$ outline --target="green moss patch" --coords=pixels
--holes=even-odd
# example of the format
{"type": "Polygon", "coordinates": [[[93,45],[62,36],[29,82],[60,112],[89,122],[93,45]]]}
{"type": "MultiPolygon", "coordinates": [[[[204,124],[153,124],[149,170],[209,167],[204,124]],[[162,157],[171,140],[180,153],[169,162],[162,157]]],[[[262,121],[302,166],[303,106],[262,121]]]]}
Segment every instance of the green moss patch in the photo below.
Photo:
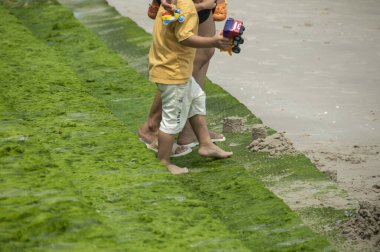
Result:
{"type": "MultiPolygon", "coordinates": [[[[267,189],[258,178],[273,173],[287,162],[286,172],[301,171],[306,163],[311,172],[295,175],[295,179],[311,176],[315,179],[323,179],[304,157],[284,157],[275,163],[265,155],[248,152],[243,138],[241,146],[231,147],[230,143],[247,136],[231,133],[223,147],[235,151],[235,157],[225,160],[202,159],[196,153],[175,160],[179,164],[185,164],[193,170],[189,175],[177,177],[169,174],[137,138],[136,131],[146,116],[156,88],[97,36],[78,22],[67,9],[52,1],[1,1],[7,9],[0,8],[0,60],[0,86],[2,98],[0,108],[0,139],[2,143],[0,151],[1,178],[0,213],[1,229],[8,231],[0,235],[0,242],[6,250],[135,251],[324,251],[331,250],[327,239],[311,231],[283,202],[267,189]],[[297,167],[290,165],[299,162],[297,167]]],[[[234,115],[247,116],[249,123],[261,122],[241,104],[215,85],[207,83],[207,92],[216,95],[209,98],[209,120],[213,128],[219,128],[222,117],[234,115]]],[[[118,21],[128,28],[128,34],[143,34],[129,19],[122,18],[118,21]]],[[[148,42],[149,36],[142,35],[148,42]]]]}
{"type": "Polygon", "coordinates": [[[246,251],[240,240],[231,238],[231,233],[221,221],[212,217],[211,212],[204,204],[193,204],[199,201],[198,197],[162,167],[151,153],[146,151],[136,137],[104,106],[103,102],[88,94],[74,72],[63,63],[59,55],[36,39],[11,16],[4,9],[0,9],[1,23],[1,69],[0,87],[2,96],[0,109],[1,123],[1,183],[0,210],[1,228],[0,243],[4,251],[26,250],[101,251],[149,251],[158,250],[169,251],[190,250],[197,243],[200,250],[211,250],[222,246],[234,250],[246,251]],[[218,242],[202,243],[215,238],[218,242]]]}

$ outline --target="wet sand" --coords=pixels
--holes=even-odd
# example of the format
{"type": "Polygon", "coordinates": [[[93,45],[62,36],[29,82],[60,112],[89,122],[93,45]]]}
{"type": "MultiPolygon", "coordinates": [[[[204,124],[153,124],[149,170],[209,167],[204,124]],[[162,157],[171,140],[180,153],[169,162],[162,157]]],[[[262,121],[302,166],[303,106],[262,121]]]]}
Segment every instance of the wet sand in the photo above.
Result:
{"type": "MultiPolygon", "coordinates": [[[[242,0],[229,1],[228,16],[243,20],[246,27],[244,35],[245,41],[240,54],[231,57],[224,53],[216,52],[209,69],[208,77],[241,101],[267,125],[278,131],[285,131],[298,150],[304,153],[322,170],[336,174],[336,182],[359,200],[368,200],[380,206],[380,119],[380,10],[380,1],[368,0],[307,1],[285,0],[280,2],[272,0],[247,2],[242,0]]],[[[151,32],[153,23],[146,15],[149,0],[132,2],[117,0],[107,0],[122,14],[131,18],[147,31],[151,32]]],[[[222,30],[223,21],[216,25],[222,30]]]]}

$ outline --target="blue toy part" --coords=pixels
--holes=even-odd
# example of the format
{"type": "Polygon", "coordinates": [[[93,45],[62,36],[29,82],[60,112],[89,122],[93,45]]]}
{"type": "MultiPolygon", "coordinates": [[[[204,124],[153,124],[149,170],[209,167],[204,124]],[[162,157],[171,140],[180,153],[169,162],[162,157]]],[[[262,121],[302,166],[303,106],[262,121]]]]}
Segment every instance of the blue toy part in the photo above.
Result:
{"type": "Polygon", "coordinates": [[[182,14],[180,17],[179,15],[178,22],[180,22],[181,23],[185,21],[185,18],[182,14]]]}
{"type": "Polygon", "coordinates": [[[233,25],[234,21],[232,18],[228,18],[225,23],[225,25],[223,31],[223,35],[224,37],[228,37],[228,34],[231,29],[232,25],[233,25]]]}
{"type": "Polygon", "coordinates": [[[235,53],[240,53],[241,49],[240,49],[239,45],[244,43],[244,38],[243,40],[242,36],[245,30],[245,28],[242,21],[237,20],[232,18],[228,18],[226,21],[223,31],[223,36],[230,39],[231,43],[230,47],[227,49],[223,49],[220,51],[228,51],[228,52],[231,56],[233,51],[235,53]]]}

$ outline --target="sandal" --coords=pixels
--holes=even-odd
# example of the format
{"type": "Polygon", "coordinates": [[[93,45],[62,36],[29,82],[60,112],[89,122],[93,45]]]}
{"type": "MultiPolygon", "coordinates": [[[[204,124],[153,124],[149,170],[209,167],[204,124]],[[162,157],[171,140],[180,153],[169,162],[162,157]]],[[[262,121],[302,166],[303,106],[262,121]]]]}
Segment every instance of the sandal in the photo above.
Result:
{"type": "Polygon", "coordinates": [[[213,17],[214,21],[222,21],[226,19],[227,15],[227,0],[217,0],[216,6],[213,13],[213,17]]]}
{"type": "MultiPolygon", "coordinates": [[[[224,142],[226,139],[224,135],[219,134],[211,132],[210,133],[214,134],[214,137],[211,137],[211,142],[215,143],[220,142],[224,142]],[[216,136],[218,135],[222,137],[220,137],[216,136]]],[[[190,147],[188,148],[193,148],[199,145],[199,143],[197,140],[193,142],[188,144],[181,145],[181,146],[190,147]]]]}
{"type": "Polygon", "coordinates": [[[147,14],[151,19],[155,19],[157,15],[159,7],[160,7],[160,4],[156,1],[158,0],[152,0],[152,2],[149,6],[147,14]]]}
{"type": "MultiPolygon", "coordinates": [[[[172,158],[183,156],[188,154],[192,152],[192,150],[190,147],[182,145],[178,145],[177,143],[173,143],[172,151],[172,155],[169,157],[174,157],[172,158]],[[179,153],[176,153],[177,149],[183,147],[181,148],[185,148],[185,150],[179,153]]],[[[147,143],[144,139],[140,138],[140,141],[144,142],[147,148],[157,153],[158,153],[158,144],[157,140],[151,143],[147,143]]]]}

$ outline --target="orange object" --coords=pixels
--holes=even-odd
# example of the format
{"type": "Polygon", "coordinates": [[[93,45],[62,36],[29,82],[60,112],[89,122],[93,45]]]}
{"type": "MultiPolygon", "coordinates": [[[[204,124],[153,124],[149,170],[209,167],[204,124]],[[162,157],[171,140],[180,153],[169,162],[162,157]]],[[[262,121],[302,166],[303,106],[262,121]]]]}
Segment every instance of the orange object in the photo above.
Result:
{"type": "Polygon", "coordinates": [[[157,15],[159,7],[160,7],[160,5],[156,0],[152,0],[152,2],[149,6],[147,14],[151,19],[155,19],[157,15]]]}
{"type": "Polygon", "coordinates": [[[215,10],[214,9],[213,17],[214,21],[222,21],[226,19],[227,15],[227,0],[217,0],[215,10]]]}

